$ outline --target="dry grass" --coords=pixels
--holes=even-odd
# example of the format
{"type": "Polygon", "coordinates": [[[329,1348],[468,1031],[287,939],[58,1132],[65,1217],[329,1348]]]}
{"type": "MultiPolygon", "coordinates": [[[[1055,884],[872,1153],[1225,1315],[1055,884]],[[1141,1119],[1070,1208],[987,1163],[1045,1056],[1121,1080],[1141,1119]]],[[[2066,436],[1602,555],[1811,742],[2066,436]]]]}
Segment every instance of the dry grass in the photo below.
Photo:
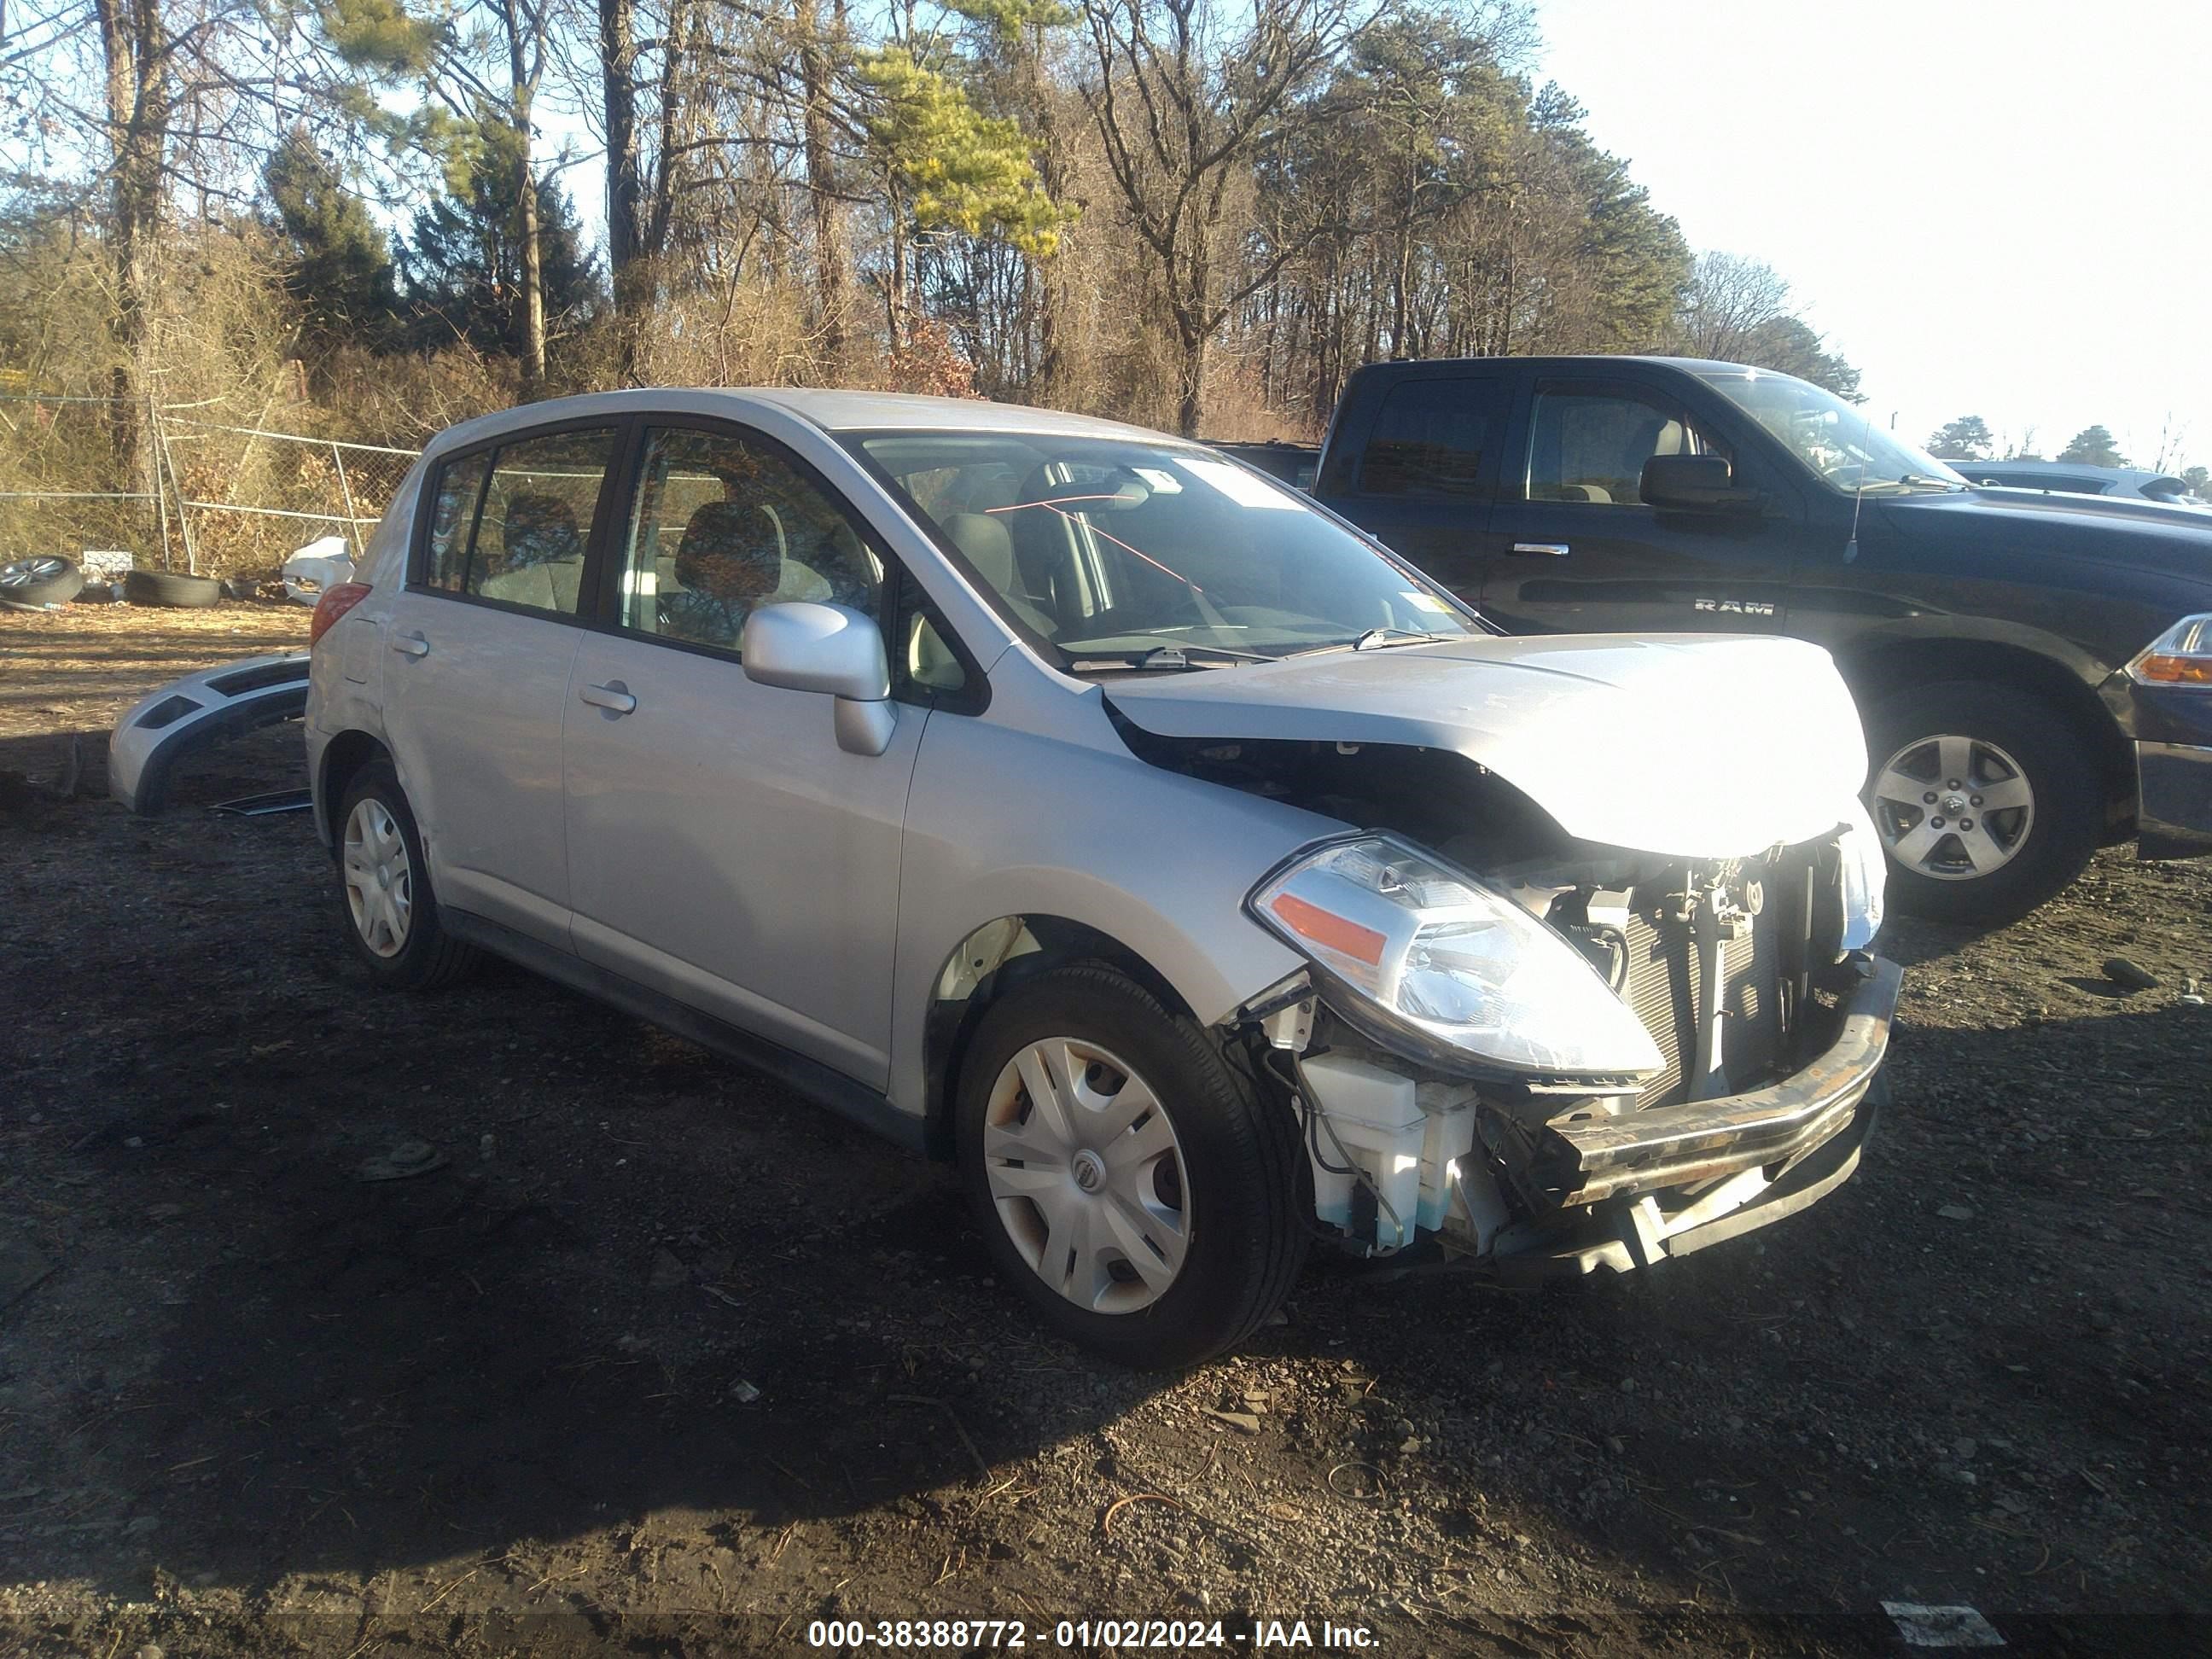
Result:
{"type": "Polygon", "coordinates": [[[204,610],[72,605],[58,611],[0,611],[0,738],[101,729],[153,687],[190,672],[239,658],[305,647],[310,611],[301,605],[228,602],[204,610]]]}

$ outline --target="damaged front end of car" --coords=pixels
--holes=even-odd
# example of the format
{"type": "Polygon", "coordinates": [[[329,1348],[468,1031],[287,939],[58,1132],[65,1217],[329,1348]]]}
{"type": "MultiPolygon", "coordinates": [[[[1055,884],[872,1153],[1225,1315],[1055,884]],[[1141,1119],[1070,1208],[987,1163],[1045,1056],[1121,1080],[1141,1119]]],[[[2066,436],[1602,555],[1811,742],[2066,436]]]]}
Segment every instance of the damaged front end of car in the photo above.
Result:
{"type": "Polygon", "coordinates": [[[1392,834],[1359,834],[1307,848],[1254,889],[1247,908],[1311,964],[1240,1011],[1239,1023],[1282,1082],[1301,1123],[1320,1221],[1364,1254],[1391,1254],[1432,1231],[1450,1254],[1483,1260],[1510,1277],[1630,1270],[1735,1237],[1809,1205],[1850,1175],[1869,1129],[1900,972],[1863,951],[1878,919],[1879,875],[1865,826],[1840,823],[1832,836],[1750,857],[1703,861],[1604,853],[1477,877],[1392,834]]]}
{"type": "Polygon", "coordinates": [[[1348,833],[1305,847],[1251,889],[1246,913],[1306,959],[1305,969],[1246,1002],[1225,1024],[1297,1115],[1320,1223],[1361,1254],[1391,1255],[1432,1232],[1447,1252],[1518,1278],[1630,1270],[1735,1237],[1808,1206],[1850,1176],[1870,1127],[1900,971],[1865,951],[1881,918],[1880,846],[1858,804],[1846,795],[1828,832],[1750,854],[1697,859],[1577,842],[1516,788],[1460,755],[1343,744],[1189,744],[1177,753],[1153,740],[1152,759],[1384,829],[1348,833]]]}

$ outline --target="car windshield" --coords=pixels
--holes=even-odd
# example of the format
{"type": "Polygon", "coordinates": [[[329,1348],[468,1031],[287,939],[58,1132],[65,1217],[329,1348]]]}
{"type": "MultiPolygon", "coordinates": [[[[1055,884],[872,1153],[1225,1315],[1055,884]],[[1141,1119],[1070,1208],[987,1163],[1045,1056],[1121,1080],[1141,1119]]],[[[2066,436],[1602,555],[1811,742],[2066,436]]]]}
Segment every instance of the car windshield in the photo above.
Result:
{"type": "Polygon", "coordinates": [[[902,432],[848,434],[843,441],[905,495],[915,513],[997,598],[1001,613],[1055,652],[1070,672],[1215,667],[1321,648],[1382,647],[1481,631],[1482,624],[1460,603],[1273,480],[1207,451],[1171,443],[1026,432],[902,432]]]}
{"type": "Polygon", "coordinates": [[[1951,468],[1875,424],[1869,415],[1822,389],[1790,376],[1758,371],[1720,370],[1704,374],[1706,381],[1774,436],[1830,485],[1842,492],[1964,488],[1966,481],[1951,468]]]}

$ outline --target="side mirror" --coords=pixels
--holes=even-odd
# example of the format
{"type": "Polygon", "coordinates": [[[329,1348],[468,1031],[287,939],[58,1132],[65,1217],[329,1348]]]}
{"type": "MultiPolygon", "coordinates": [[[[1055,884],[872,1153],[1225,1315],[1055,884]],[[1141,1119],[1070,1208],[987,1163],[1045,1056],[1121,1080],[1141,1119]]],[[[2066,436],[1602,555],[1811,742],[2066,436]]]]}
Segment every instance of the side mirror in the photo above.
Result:
{"type": "Polygon", "coordinates": [[[833,723],[838,745],[850,753],[875,756],[887,750],[896,725],[896,709],[890,701],[888,659],[881,631],[873,619],[848,606],[826,603],[791,602],[765,605],[747,615],[741,639],[742,662],[746,676],[756,683],[799,691],[825,694],[834,698],[833,723]]]}
{"type": "Polygon", "coordinates": [[[1639,481],[1639,497],[1644,503],[1663,510],[1713,512],[1756,507],[1759,500],[1757,492],[1734,485],[1731,464],[1721,455],[1656,455],[1645,460],[1639,481]]]}

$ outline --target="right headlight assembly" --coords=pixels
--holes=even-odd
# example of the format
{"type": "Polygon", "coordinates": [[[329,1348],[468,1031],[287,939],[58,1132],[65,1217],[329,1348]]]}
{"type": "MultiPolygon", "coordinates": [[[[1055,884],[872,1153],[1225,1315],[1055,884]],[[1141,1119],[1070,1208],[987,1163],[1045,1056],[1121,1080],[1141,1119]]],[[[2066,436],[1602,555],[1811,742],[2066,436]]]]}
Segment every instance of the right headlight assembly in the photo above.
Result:
{"type": "Polygon", "coordinates": [[[1267,878],[1247,898],[1248,912],[1311,962],[1324,981],[1350,994],[1331,1000],[1338,1012],[1380,1042],[1411,1040],[1419,1052],[1467,1070],[1582,1079],[1632,1078],[1657,1071],[1664,1062],[1651,1036],[1580,951],[1522,907],[1394,836],[1369,835],[1307,848],[1267,878]]]}

